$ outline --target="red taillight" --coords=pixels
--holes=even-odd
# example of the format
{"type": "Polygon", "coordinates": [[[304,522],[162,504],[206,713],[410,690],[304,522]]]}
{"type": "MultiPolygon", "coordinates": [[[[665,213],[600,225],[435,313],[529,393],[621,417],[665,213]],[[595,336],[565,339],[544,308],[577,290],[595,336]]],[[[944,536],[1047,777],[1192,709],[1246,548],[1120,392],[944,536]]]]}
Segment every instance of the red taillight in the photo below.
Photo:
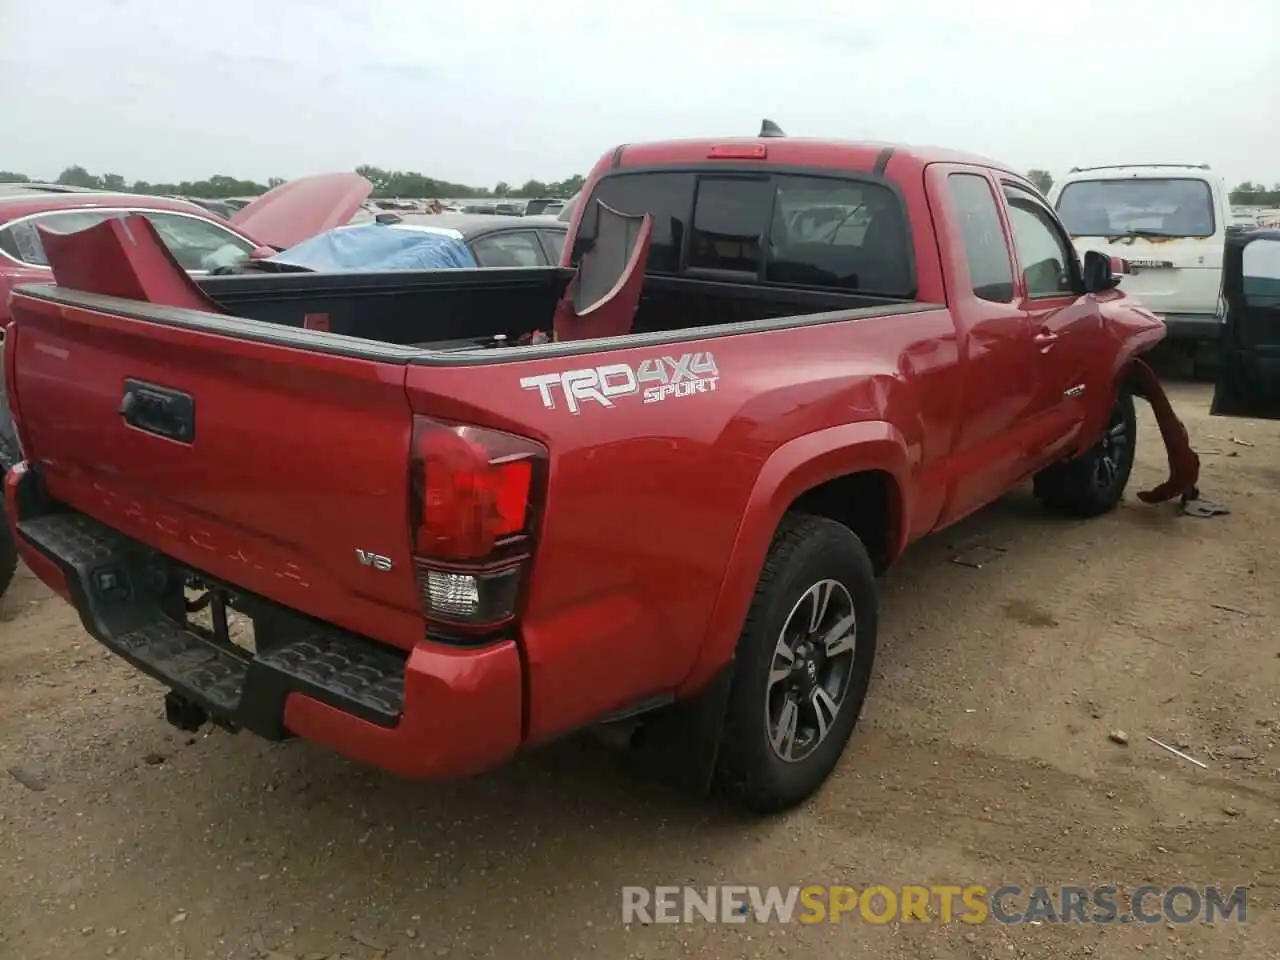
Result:
{"type": "Polygon", "coordinates": [[[708,159],[758,159],[762,160],[767,158],[767,147],[762,144],[721,144],[712,146],[708,154],[708,159]]]}
{"type": "Polygon", "coordinates": [[[415,560],[427,619],[472,627],[497,625],[512,619],[532,550],[535,523],[538,517],[547,451],[540,443],[506,433],[470,426],[447,424],[419,417],[414,420],[412,462],[415,560]]]}

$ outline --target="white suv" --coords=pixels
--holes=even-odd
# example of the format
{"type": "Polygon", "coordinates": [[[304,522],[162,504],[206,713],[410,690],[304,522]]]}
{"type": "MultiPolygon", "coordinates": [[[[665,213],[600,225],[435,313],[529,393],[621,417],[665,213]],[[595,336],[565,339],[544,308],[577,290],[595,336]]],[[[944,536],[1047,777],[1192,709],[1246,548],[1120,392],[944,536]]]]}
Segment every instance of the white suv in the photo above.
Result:
{"type": "Polygon", "coordinates": [[[1232,217],[1225,185],[1204,165],[1166,163],[1075,168],[1050,190],[1050,199],[1081,253],[1090,249],[1121,257],[1130,262],[1131,273],[1123,278],[1122,287],[1165,321],[1170,340],[1185,342],[1194,354],[1198,347],[1221,339],[1222,314],[1220,297],[1225,236],[1232,217]]]}

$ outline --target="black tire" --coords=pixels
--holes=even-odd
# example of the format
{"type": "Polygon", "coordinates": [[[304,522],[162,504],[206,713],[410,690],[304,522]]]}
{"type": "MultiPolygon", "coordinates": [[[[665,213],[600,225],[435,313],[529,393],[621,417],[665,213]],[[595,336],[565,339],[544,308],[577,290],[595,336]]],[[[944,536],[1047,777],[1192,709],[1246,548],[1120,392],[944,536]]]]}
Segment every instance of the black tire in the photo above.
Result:
{"type": "Polygon", "coordinates": [[[15,426],[8,408],[7,399],[4,393],[4,388],[0,384],[0,471],[6,472],[21,459],[20,444],[18,440],[15,426]]]}
{"type": "Polygon", "coordinates": [[[874,660],[877,628],[878,594],[873,565],[862,542],[850,529],[826,518],[789,513],[774,536],[735,654],[734,675],[725,721],[718,769],[720,783],[751,811],[770,814],[792,807],[812,795],[831,774],[861,714],[874,660]],[[805,653],[820,646],[803,638],[829,636],[834,655],[805,653]],[[819,727],[816,703],[835,704],[835,714],[819,727]],[[813,609],[824,594],[826,599],[817,629],[811,629],[813,609]],[[793,638],[789,663],[777,652],[787,643],[784,636],[793,638]],[[785,681],[771,678],[788,665],[792,672],[785,681]],[[797,705],[794,718],[785,711],[788,699],[797,705]],[[852,627],[837,635],[851,614],[852,627]],[[826,691],[826,701],[819,700],[818,687],[826,691]],[[784,728],[792,731],[788,750],[784,728]]]}
{"type": "Polygon", "coordinates": [[[1097,517],[1114,509],[1120,501],[1132,470],[1136,452],[1137,428],[1133,396],[1127,389],[1119,390],[1105,434],[1095,445],[1071,460],[1053,466],[1036,475],[1034,485],[1035,495],[1050,509],[1081,518],[1097,517]]]}
{"type": "Polygon", "coordinates": [[[0,598],[5,594],[12,581],[16,571],[18,562],[18,556],[16,546],[9,523],[7,513],[0,501],[0,598]]]}

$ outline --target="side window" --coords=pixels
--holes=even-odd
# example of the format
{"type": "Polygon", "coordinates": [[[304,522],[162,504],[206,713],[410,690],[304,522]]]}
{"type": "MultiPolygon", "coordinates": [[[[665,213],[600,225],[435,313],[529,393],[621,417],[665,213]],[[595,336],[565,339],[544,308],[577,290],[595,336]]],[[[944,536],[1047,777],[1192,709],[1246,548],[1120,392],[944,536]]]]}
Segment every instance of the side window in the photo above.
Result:
{"type": "Polygon", "coordinates": [[[253,248],[250,243],[218,225],[200,218],[167,213],[138,211],[150,221],[166,246],[183,269],[189,271],[205,271],[232,264],[247,259],[253,248]]]}
{"type": "Polygon", "coordinates": [[[961,229],[972,289],[975,296],[987,301],[1008,303],[1013,300],[1013,270],[997,205],[990,183],[985,177],[975,174],[951,174],[948,178],[949,189],[961,229]]]}
{"type": "Polygon", "coordinates": [[[547,251],[551,264],[559,264],[562,258],[566,237],[566,231],[554,230],[545,230],[539,234],[547,251]]]}
{"type": "Polygon", "coordinates": [[[768,282],[832,288],[907,299],[915,294],[910,239],[902,204],[890,189],[880,184],[833,178],[782,175],[775,178],[774,210],[769,231],[769,254],[765,278],[768,282]]]}
{"type": "Polygon", "coordinates": [[[1251,308],[1273,311],[1280,309],[1280,241],[1260,238],[1248,244],[1242,252],[1242,290],[1245,302],[1251,308]]]}
{"type": "Polygon", "coordinates": [[[524,267],[545,265],[542,252],[535,232],[527,230],[494,234],[477,239],[471,246],[477,261],[481,267],[524,267]]]}
{"type": "Polygon", "coordinates": [[[769,226],[773,196],[773,186],[768,178],[735,178],[701,177],[698,182],[687,266],[692,269],[706,269],[739,272],[757,276],[760,270],[762,253],[761,246],[769,226]]]}
{"type": "Polygon", "coordinates": [[[1052,216],[1040,201],[1029,192],[1007,183],[1003,189],[1008,202],[1014,243],[1028,296],[1033,298],[1062,296],[1075,293],[1073,267],[1075,256],[1073,250],[1066,242],[1052,216]]]}
{"type": "MultiPolygon", "coordinates": [[[[680,254],[693,204],[694,176],[690,173],[658,172],[654,173],[617,174],[604,178],[586,202],[578,234],[578,242],[588,243],[594,238],[596,231],[596,200],[622,213],[631,215],[652,214],[653,222],[647,273],[672,274],[678,272],[680,254]]],[[[574,256],[581,252],[579,247],[574,256]]]]}
{"type": "Polygon", "coordinates": [[[46,214],[18,222],[0,232],[0,249],[13,258],[28,264],[48,267],[48,262],[36,228],[37,224],[44,229],[61,233],[70,233],[85,229],[100,222],[108,216],[121,216],[121,213],[107,213],[96,211],[68,211],[46,214]]]}

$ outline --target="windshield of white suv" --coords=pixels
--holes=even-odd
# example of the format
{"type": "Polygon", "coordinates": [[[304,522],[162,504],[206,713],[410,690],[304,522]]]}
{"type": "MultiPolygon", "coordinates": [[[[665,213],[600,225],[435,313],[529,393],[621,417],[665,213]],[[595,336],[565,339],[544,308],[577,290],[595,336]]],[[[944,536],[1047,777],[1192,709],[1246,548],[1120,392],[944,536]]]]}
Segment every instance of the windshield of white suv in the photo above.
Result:
{"type": "Polygon", "coordinates": [[[1065,185],[1057,203],[1058,214],[1073,237],[1153,236],[1158,237],[1211,237],[1215,231],[1212,197],[1208,182],[1197,178],[1174,178],[1166,179],[1126,178],[1105,180],[1082,180],[1065,185]]]}

